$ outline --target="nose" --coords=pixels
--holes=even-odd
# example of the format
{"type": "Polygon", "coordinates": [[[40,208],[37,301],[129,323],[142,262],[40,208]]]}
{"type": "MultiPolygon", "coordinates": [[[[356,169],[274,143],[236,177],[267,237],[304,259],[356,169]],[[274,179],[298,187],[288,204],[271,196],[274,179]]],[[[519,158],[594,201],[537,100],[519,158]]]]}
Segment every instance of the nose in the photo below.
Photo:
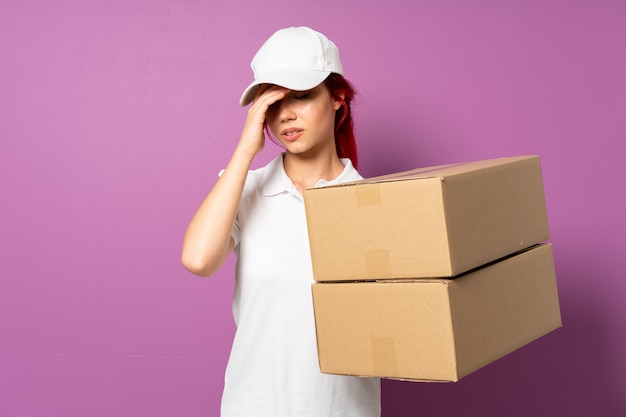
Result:
{"type": "Polygon", "coordinates": [[[280,104],[278,116],[279,116],[279,121],[282,123],[295,120],[297,116],[294,110],[290,99],[286,98],[286,99],[282,100],[280,104]]]}

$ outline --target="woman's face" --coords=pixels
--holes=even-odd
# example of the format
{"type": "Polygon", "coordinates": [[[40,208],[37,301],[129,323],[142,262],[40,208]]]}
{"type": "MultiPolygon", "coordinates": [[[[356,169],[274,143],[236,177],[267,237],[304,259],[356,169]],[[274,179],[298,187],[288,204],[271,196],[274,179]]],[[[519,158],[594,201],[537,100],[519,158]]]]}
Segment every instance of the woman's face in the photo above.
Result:
{"type": "Polygon", "coordinates": [[[272,105],[268,110],[266,117],[267,124],[273,134],[283,145],[287,152],[299,154],[317,152],[323,149],[335,149],[334,124],[336,110],[340,108],[341,102],[333,99],[323,83],[312,89],[305,91],[291,91],[281,100],[272,105]]]}

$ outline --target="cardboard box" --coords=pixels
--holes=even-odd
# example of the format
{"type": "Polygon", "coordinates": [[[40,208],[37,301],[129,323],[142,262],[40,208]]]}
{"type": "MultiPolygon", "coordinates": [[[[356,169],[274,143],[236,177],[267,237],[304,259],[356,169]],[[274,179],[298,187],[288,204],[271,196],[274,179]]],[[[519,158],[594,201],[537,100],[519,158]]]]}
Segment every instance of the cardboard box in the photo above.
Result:
{"type": "Polygon", "coordinates": [[[561,326],[561,321],[551,244],[543,244],[453,279],[427,279],[368,282],[312,283],[318,350],[321,371],[325,373],[424,381],[455,381],[561,326]]]}
{"type": "Polygon", "coordinates": [[[438,277],[451,277],[549,239],[549,233],[539,156],[523,156],[426,168],[334,186],[306,190],[304,194],[314,276],[316,281],[328,281],[438,277]]]}

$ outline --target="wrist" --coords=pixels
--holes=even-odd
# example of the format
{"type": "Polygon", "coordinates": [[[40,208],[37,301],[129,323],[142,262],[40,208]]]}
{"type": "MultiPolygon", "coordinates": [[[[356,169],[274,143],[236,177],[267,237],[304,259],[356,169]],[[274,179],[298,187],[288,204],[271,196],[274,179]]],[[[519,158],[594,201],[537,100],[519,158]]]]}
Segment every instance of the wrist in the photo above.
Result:
{"type": "Polygon", "coordinates": [[[239,143],[236,148],[232,156],[232,159],[241,163],[249,166],[255,157],[258,152],[256,149],[242,145],[243,144],[239,143]]]}

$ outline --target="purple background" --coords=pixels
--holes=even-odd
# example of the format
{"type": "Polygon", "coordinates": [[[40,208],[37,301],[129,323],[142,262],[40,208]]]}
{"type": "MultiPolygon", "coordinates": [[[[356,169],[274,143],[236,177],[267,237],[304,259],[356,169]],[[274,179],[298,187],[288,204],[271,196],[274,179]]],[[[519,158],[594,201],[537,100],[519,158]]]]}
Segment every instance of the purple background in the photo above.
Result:
{"type": "MultiPolygon", "coordinates": [[[[239,94],[251,79],[249,61],[261,42],[279,27],[305,24],[326,33],[340,46],[347,75],[361,93],[355,107],[363,175],[370,176],[432,165],[528,154],[541,155],[564,327],[451,385],[383,381],[384,417],[421,415],[530,416],[617,416],[626,414],[625,250],[626,244],[623,153],[626,139],[626,4],[623,0],[333,1],[97,0],[21,1],[0,2],[0,243],[0,417],[217,416],[225,366],[233,332],[230,304],[234,259],[214,277],[202,280],[186,272],[179,263],[180,242],[189,218],[227,161],[240,133],[246,110],[238,107],[239,94]]],[[[256,162],[260,166],[280,150],[270,143],[256,162]]]]}

